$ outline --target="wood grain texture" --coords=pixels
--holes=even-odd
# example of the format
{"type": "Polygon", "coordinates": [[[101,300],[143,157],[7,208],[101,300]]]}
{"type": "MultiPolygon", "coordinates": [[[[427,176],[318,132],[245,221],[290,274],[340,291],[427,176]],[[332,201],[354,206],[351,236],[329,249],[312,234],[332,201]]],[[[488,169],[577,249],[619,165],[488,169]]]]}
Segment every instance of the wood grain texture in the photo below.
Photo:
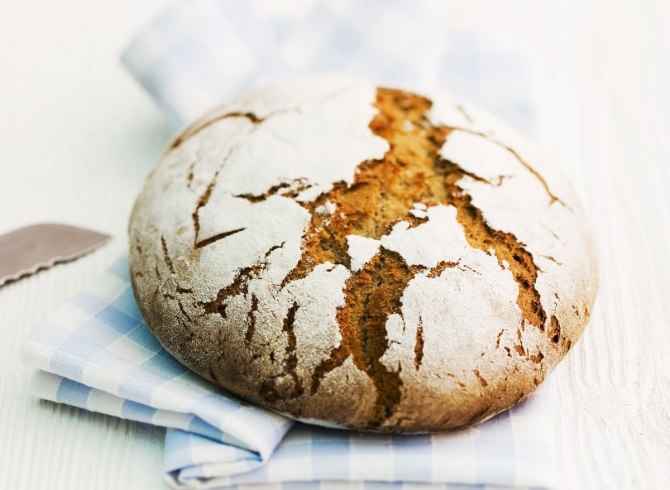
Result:
{"type": "MultiPolygon", "coordinates": [[[[477,28],[503,44],[513,39],[528,46],[535,55],[542,120],[540,142],[556,155],[563,170],[575,185],[595,231],[601,267],[601,288],[590,326],[556,373],[559,386],[558,420],[560,465],[564,488],[663,488],[670,479],[670,194],[670,115],[670,30],[670,4],[664,0],[565,0],[489,2],[482,0],[450,1],[454,26],[477,28]]],[[[2,153],[0,188],[0,233],[30,222],[56,220],[89,226],[116,235],[116,241],[90,256],[0,289],[0,437],[0,488],[70,489],[165,488],[161,478],[162,430],[34,400],[26,393],[30,370],[19,364],[20,347],[37,322],[93,278],[124,248],[126,221],[135,194],[170,135],[159,112],[116,63],[118,52],[137,28],[164,0],[101,2],[66,0],[61,2],[8,2],[0,21],[0,138],[2,153]]]]}

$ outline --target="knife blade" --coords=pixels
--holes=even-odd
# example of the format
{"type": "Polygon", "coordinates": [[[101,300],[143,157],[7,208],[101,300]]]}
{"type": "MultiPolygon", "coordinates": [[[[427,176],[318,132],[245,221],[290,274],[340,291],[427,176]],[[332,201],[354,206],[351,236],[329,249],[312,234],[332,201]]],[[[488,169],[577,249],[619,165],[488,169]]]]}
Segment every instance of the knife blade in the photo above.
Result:
{"type": "Polygon", "coordinates": [[[86,229],[68,225],[52,223],[45,223],[32,225],[17,229],[0,236],[0,287],[7,283],[35,273],[42,269],[48,268],[56,264],[74,260],[92,251],[110,239],[109,235],[86,229]]]}

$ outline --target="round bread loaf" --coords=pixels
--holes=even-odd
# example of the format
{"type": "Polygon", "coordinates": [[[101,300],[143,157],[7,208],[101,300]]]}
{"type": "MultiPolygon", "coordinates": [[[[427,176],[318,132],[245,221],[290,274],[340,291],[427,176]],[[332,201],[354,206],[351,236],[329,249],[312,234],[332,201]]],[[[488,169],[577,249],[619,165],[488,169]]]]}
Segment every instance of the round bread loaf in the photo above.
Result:
{"type": "Polygon", "coordinates": [[[537,387],[578,338],[588,320],[597,287],[597,272],[586,225],[569,187],[552,176],[538,152],[496,119],[445,94],[428,97],[396,89],[381,88],[363,79],[333,76],[297,79],[253,90],[221,106],[186,128],[171,143],[137,199],[130,222],[130,266],[135,295],[148,324],[163,346],[191,370],[250,402],[309,423],[378,431],[419,432],[445,430],[482,421],[520,401],[537,387]]]}

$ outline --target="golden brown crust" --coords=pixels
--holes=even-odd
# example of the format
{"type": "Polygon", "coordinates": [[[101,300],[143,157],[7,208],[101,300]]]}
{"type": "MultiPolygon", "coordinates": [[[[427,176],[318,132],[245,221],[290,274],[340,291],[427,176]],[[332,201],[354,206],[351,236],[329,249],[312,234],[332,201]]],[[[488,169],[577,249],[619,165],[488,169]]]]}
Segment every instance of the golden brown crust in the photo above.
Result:
{"type": "MultiPolygon", "coordinates": [[[[274,185],[261,194],[239,194],[234,197],[256,205],[277,196],[296,201],[309,215],[302,238],[299,258],[279,284],[263,282],[275,254],[282,253],[283,243],[272,246],[252,265],[240,267],[232,280],[209,299],[184,306],[191,292],[188,287],[166,295],[163,274],[156,272],[163,285],[147,295],[147,282],[136,285],[135,292],[146,319],[162,343],[190,368],[238,395],[296,418],[361,429],[415,432],[442,430],[475,423],[498,413],[531,393],[570,348],[586,324],[596,290],[590,277],[585,292],[576,291],[571,314],[558,304],[549,312],[536,284],[541,271],[532,252],[512,232],[493,227],[461,181],[493,187],[501,186],[502,178],[494,182],[442,157],[440,151],[455,127],[430,121],[430,99],[395,89],[377,89],[375,102],[376,114],[368,126],[373,134],[387,141],[390,149],[380,158],[361,162],[351,183],[338,182],[312,200],[296,200],[306,186],[300,181],[274,185]],[[443,207],[453,209],[467,246],[481,256],[494,258],[503,273],[511,275],[517,296],[502,298],[503,292],[491,290],[491,299],[486,299],[501,329],[495,337],[482,334],[478,364],[466,365],[448,346],[433,346],[435,323],[427,324],[419,313],[409,340],[412,344],[396,366],[388,359],[393,353],[389,321],[403,321],[402,336],[410,320],[403,314],[404,302],[411,299],[407,288],[418,281],[443,281],[457,273],[489,289],[481,274],[466,263],[446,258],[429,267],[410,263],[400,253],[381,243],[376,252],[358,268],[353,266],[348,240],[353,235],[378,242],[389,235],[400,222],[417,231],[429,220],[426,213],[416,212],[418,203],[428,209],[443,207]],[[310,348],[298,318],[307,306],[290,297],[292,289],[325,266],[347,271],[342,302],[334,315],[340,339],[322,354],[312,352],[303,360],[300,349],[310,348]],[[281,318],[266,312],[262,294],[249,286],[259,283],[272,290],[273,298],[288,296],[281,318]],[[454,372],[438,370],[434,353],[452,352],[454,372]],[[506,312],[516,310],[518,318],[510,319],[506,312]],[[349,402],[353,394],[360,403],[349,402]]],[[[542,188],[551,206],[565,206],[542,176],[512,148],[490,139],[513,157],[542,188]]],[[[200,249],[245,230],[239,227],[195,243],[187,261],[199,261],[200,249]]],[[[169,278],[180,276],[163,235],[159,246],[169,278]]],[[[197,199],[193,219],[197,239],[199,212],[214,190],[211,183],[197,199]]],[[[142,272],[140,252],[134,248],[130,251],[134,285],[142,272]]],[[[187,130],[178,140],[180,146],[199,132],[187,130]]],[[[131,225],[131,240],[143,241],[136,236],[131,225]]],[[[244,116],[258,124],[261,118],[244,116]]]]}

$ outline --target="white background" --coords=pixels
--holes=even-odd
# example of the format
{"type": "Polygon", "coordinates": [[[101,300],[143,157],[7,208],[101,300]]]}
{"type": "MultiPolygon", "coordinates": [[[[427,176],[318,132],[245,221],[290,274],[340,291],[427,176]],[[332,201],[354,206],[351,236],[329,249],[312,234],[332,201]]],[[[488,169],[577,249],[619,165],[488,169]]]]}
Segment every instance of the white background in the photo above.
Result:
{"type": "MultiPolygon", "coordinates": [[[[664,488],[670,480],[670,31],[670,1],[561,0],[489,2],[464,0],[451,2],[451,23],[522,41],[535,52],[543,119],[541,143],[559,158],[565,173],[575,184],[590,219],[599,247],[601,289],[590,326],[557,372],[560,390],[558,413],[560,467],[564,488],[664,488]]],[[[114,243],[75,263],[59,267],[0,289],[0,489],[164,488],[161,478],[162,430],[32,399],[26,391],[30,370],[20,365],[18,352],[33,327],[61,302],[85,286],[125,247],[125,225],[134,196],[171,133],[161,114],[117,63],[118,54],[135,30],[164,4],[163,0],[119,0],[103,2],[87,0],[33,1],[0,0],[0,233],[27,223],[57,221],[88,226],[115,235],[114,243]]]]}

